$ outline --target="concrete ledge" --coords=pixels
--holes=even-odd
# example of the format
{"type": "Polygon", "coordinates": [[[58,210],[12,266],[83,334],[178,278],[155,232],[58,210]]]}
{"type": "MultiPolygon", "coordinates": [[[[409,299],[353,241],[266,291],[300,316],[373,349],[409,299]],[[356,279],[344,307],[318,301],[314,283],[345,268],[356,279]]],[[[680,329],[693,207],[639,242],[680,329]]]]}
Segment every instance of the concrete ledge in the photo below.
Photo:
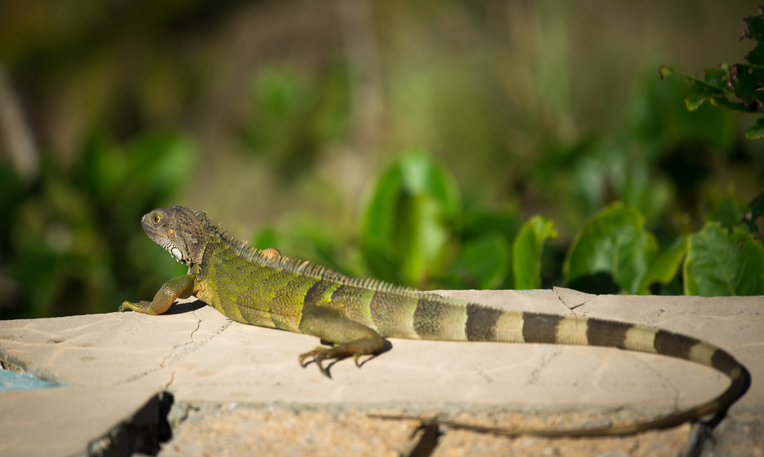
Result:
{"type": "MultiPolygon", "coordinates": [[[[274,406],[283,412],[269,415],[292,422],[287,412],[311,411],[337,415],[337,424],[359,411],[379,409],[421,413],[473,414],[489,418],[520,411],[573,412],[577,414],[598,414],[611,410],[628,411],[627,417],[675,410],[703,402],[724,390],[727,380],[709,368],[670,358],[602,348],[482,343],[458,343],[391,340],[393,349],[364,364],[360,370],[349,360],[331,365],[332,380],[324,378],[313,365],[303,369],[297,364],[297,356],[317,346],[316,338],[234,323],[198,301],[175,306],[171,315],[155,316],[125,313],[0,322],[0,360],[69,385],[61,388],[0,393],[6,406],[0,413],[0,455],[77,455],[143,406],[153,396],[164,389],[173,393],[176,405],[204,404],[256,408],[259,414],[274,406]],[[70,426],[74,413],[78,423],[70,426]],[[41,440],[39,430],[48,431],[41,440]]],[[[440,293],[496,307],[607,318],[655,326],[704,339],[727,350],[748,367],[754,379],[750,391],[731,409],[733,414],[764,410],[764,359],[759,355],[764,345],[764,299],[760,297],[689,297],[593,296],[566,289],[532,291],[444,291],[440,293]]],[[[466,432],[448,432],[435,449],[435,455],[448,455],[448,449],[458,449],[466,432]]],[[[256,423],[265,416],[231,414],[233,427],[238,420],[256,423]]],[[[389,449],[411,448],[411,442],[398,442],[389,449]]],[[[164,449],[180,446],[176,436],[164,449]]],[[[392,425],[385,426],[412,429],[409,425],[392,425]]]]}

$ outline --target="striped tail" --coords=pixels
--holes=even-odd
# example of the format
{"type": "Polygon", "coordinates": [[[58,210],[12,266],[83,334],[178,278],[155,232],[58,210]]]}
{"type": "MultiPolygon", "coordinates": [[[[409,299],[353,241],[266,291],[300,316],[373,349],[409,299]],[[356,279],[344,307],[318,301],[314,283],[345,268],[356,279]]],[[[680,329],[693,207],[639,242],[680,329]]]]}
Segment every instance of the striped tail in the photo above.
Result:
{"type": "Polygon", "coordinates": [[[725,351],[702,340],[648,326],[593,318],[513,311],[490,308],[476,304],[464,304],[454,300],[430,294],[421,294],[411,320],[413,328],[408,337],[415,332],[418,339],[530,343],[611,347],[641,352],[658,354],[688,360],[714,368],[730,378],[730,384],[724,392],[712,400],[687,410],[645,422],[599,428],[575,430],[513,430],[479,427],[458,423],[442,421],[436,422],[452,427],[476,431],[511,435],[528,434],[543,436],[587,436],[631,434],[651,429],[668,428],[712,414],[723,415],[730,406],[745,393],[750,385],[750,375],[746,368],[725,351]]]}

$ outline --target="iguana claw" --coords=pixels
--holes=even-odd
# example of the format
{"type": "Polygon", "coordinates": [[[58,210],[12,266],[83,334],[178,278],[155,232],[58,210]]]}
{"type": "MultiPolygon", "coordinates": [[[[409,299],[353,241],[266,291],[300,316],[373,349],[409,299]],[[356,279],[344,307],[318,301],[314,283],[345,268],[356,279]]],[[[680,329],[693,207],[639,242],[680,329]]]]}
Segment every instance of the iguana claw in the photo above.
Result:
{"type": "Polygon", "coordinates": [[[331,377],[322,364],[322,361],[327,358],[331,357],[331,353],[332,349],[319,346],[313,350],[306,353],[301,354],[298,359],[300,364],[304,369],[310,362],[315,362],[319,368],[320,372],[330,379],[331,377]],[[312,360],[305,362],[303,361],[312,357],[312,360]]]}
{"type": "Polygon", "coordinates": [[[364,354],[362,353],[347,354],[345,347],[342,345],[332,348],[328,348],[319,346],[313,350],[299,356],[298,361],[303,368],[312,362],[316,363],[321,373],[330,378],[331,377],[326,369],[322,364],[323,361],[327,359],[335,359],[340,360],[350,356],[352,357],[357,367],[362,367],[359,361],[359,357],[364,354]],[[306,362],[304,361],[307,359],[313,359],[306,362]]]}
{"type": "Polygon", "coordinates": [[[133,303],[128,301],[124,301],[118,308],[118,312],[122,313],[126,311],[128,309],[135,309],[136,307],[140,307],[140,303],[133,303]]]}

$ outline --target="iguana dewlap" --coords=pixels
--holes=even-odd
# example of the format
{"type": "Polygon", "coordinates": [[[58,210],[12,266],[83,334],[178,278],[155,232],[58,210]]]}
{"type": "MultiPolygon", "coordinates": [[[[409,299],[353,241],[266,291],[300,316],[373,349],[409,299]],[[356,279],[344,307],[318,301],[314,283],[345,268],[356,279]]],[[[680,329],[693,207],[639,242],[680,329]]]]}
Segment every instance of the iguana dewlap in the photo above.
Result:
{"type": "Polygon", "coordinates": [[[230,237],[207,219],[206,213],[177,206],[153,211],[143,216],[142,225],[149,237],[189,267],[188,274],[165,282],[152,301],[124,302],[120,309],[129,308],[139,312],[154,315],[163,313],[179,298],[197,297],[235,321],[316,336],[333,347],[320,347],[299,356],[300,363],[313,361],[326,376],[322,360],[353,357],[357,364],[359,355],[376,354],[382,351],[385,338],[399,338],[450,341],[480,341],[604,346],[665,355],[704,364],[724,373],[732,382],[719,397],[692,409],[647,422],[630,425],[570,431],[516,432],[549,435],[597,435],[626,434],[654,428],[669,427],[710,414],[722,413],[745,392],[750,382],[748,371],[728,353],[706,342],[690,337],[646,326],[591,318],[500,310],[374,280],[349,278],[319,266],[283,257],[274,249],[257,251],[230,237]]]}

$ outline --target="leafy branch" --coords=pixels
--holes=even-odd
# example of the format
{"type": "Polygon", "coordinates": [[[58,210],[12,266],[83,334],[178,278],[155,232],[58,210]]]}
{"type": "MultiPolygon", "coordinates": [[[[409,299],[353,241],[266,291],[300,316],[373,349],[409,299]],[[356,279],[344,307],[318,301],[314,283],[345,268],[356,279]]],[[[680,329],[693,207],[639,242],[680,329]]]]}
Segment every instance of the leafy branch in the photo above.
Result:
{"type": "MultiPolygon", "coordinates": [[[[702,80],[667,65],[663,65],[658,69],[662,79],[672,75],[683,77],[686,83],[690,84],[690,95],[685,98],[686,107],[690,111],[695,111],[706,101],[715,106],[743,112],[764,112],[764,10],[759,7],[759,15],[744,18],[747,27],[741,32],[740,39],[754,39],[758,45],[744,57],[748,63],[740,63],[729,66],[725,63],[715,68],[707,69],[702,80]]],[[[756,139],[764,137],[764,117],[757,119],[755,124],[746,130],[745,135],[747,139],[756,139]]]]}

